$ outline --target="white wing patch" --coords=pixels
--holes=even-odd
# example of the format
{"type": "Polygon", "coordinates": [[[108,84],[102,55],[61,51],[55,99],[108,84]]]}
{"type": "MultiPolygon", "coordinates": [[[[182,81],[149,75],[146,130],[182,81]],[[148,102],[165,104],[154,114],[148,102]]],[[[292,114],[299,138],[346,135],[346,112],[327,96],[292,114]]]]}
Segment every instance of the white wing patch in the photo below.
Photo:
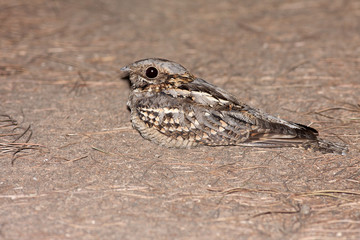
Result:
{"type": "Polygon", "coordinates": [[[222,99],[218,99],[214,97],[210,94],[205,92],[193,91],[191,92],[191,96],[195,102],[206,105],[208,105],[212,106],[218,104],[222,105],[229,104],[230,102],[226,100],[222,99]]]}

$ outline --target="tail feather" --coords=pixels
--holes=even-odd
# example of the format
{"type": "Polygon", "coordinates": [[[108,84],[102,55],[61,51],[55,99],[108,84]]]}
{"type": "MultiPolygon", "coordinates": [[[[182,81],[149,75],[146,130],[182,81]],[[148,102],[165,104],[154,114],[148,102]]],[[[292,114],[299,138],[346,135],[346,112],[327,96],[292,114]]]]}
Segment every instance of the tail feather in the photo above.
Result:
{"type": "Polygon", "coordinates": [[[345,145],[338,143],[336,143],[321,139],[316,139],[318,140],[308,141],[307,141],[301,144],[301,147],[315,151],[318,151],[325,154],[326,153],[332,153],[342,155],[346,155],[346,154],[348,151],[348,147],[345,145]]]}
{"type": "Polygon", "coordinates": [[[317,130],[308,126],[284,120],[265,114],[261,114],[253,109],[248,108],[246,109],[242,109],[237,112],[226,112],[226,117],[225,122],[236,126],[243,124],[250,121],[252,125],[248,137],[244,142],[242,138],[238,144],[244,146],[248,146],[268,148],[286,147],[303,148],[324,153],[331,153],[345,155],[348,151],[347,146],[339,143],[336,143],[318,138],[319,134],[317,130]],[[251,118],[255,116],[255,120],[251,118]]]}
{"type": "Polygon", "coordinates": [[[322,153],[330,153],[342,155],[346,155],[348,151],[348,147],[345,145],[340,143],[336,143],[325,140],[319,138],[315,139],[293,138],[286,136],[282,138],[264,138],[252,139],[252,141],[242,143],[241,145],[245,146],[262,147],[266,148],[287,147],[291,147],[298,148],[298,147],[313,151],[318,151],[322,153]]]}

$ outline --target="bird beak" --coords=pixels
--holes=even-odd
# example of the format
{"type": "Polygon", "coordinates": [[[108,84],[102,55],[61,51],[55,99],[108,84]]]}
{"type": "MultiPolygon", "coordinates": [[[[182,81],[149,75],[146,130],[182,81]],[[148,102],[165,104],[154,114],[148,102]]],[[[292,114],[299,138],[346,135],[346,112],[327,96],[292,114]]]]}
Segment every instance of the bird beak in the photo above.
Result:
{"type": "Polygon", "coordinates": [[[127,66],[124,67],[120,69],[122,72],[129,72],[132,70],[127,66]]]}
{"type": "Polygon", "coordinates": [[[131,68],[127,66],[124,67],[120,69],[121,73],[121,78],[128,78],[130,74],[131,70],[131,68]]]}

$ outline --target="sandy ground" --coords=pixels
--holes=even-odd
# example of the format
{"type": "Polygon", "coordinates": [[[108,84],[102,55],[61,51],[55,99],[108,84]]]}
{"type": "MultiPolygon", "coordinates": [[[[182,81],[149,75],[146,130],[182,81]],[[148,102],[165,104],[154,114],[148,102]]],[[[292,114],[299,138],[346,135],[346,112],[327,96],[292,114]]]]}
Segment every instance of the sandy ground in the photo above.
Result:
{"type": "Polygon", "coordinates": [[[281,1],[229,1],[91,0],[85,1],[36,0],[32,1],[0,1],[0,239],[360,239],[360,233],[360,29],[360,2],[355,0],[281,1]],[[120,67],[146,57],[162,57],[181,63],[194,74],[222,87],[249,104],[286,119],[309,125],[319,130],[322,138],[348,144],[351,151],[345,156],[309,152],[299,149],[276,149],[268,150],[238,147],[200,148],[189,150],[166,149],[144,140],[131,126],[126,104],[130,85],[119,77],[120,67]]]}

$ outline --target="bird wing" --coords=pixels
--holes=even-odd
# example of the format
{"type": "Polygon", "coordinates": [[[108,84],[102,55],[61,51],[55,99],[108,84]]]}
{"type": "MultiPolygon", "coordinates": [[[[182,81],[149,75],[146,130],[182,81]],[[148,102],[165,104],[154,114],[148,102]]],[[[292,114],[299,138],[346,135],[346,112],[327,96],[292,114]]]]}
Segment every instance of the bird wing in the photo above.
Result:
{"type": "Polygon", "coordinates": [[[225,145],[229,144],[236,145],[241,144],[243,145],[275,147],[287,145],[291,146],[300,144],[308,140],[316,140],[318,134],[316,130],[312,128],[275,117],[240,102],[234,97],[226,91],[207,82],[201,79],[197,79],[185,86],[190,93],[190,101],[198,104],[188,104],[188,109],[184,112],[192,112],[191,116],[187,116],[188,120],[193,123],[201,123],[196,126],[204,131],[209,136],[201,141],[208,145],[225,145]]]}
{"type": "Polygon", "coordinates": [[[306,126],[282,120],[265,114],[247,106],[225,106],[209,108],[197,105],[186,105],[190,108],[183,111],[190,114],[184,116],[189,123],[190,121],[192,128],[189,129],[199,135],[204,134],[200,141],[207,145],[243,145],[269,147],[290,146],[299,145],[305,141],[318,139],[316,130],[306,126]]]}

